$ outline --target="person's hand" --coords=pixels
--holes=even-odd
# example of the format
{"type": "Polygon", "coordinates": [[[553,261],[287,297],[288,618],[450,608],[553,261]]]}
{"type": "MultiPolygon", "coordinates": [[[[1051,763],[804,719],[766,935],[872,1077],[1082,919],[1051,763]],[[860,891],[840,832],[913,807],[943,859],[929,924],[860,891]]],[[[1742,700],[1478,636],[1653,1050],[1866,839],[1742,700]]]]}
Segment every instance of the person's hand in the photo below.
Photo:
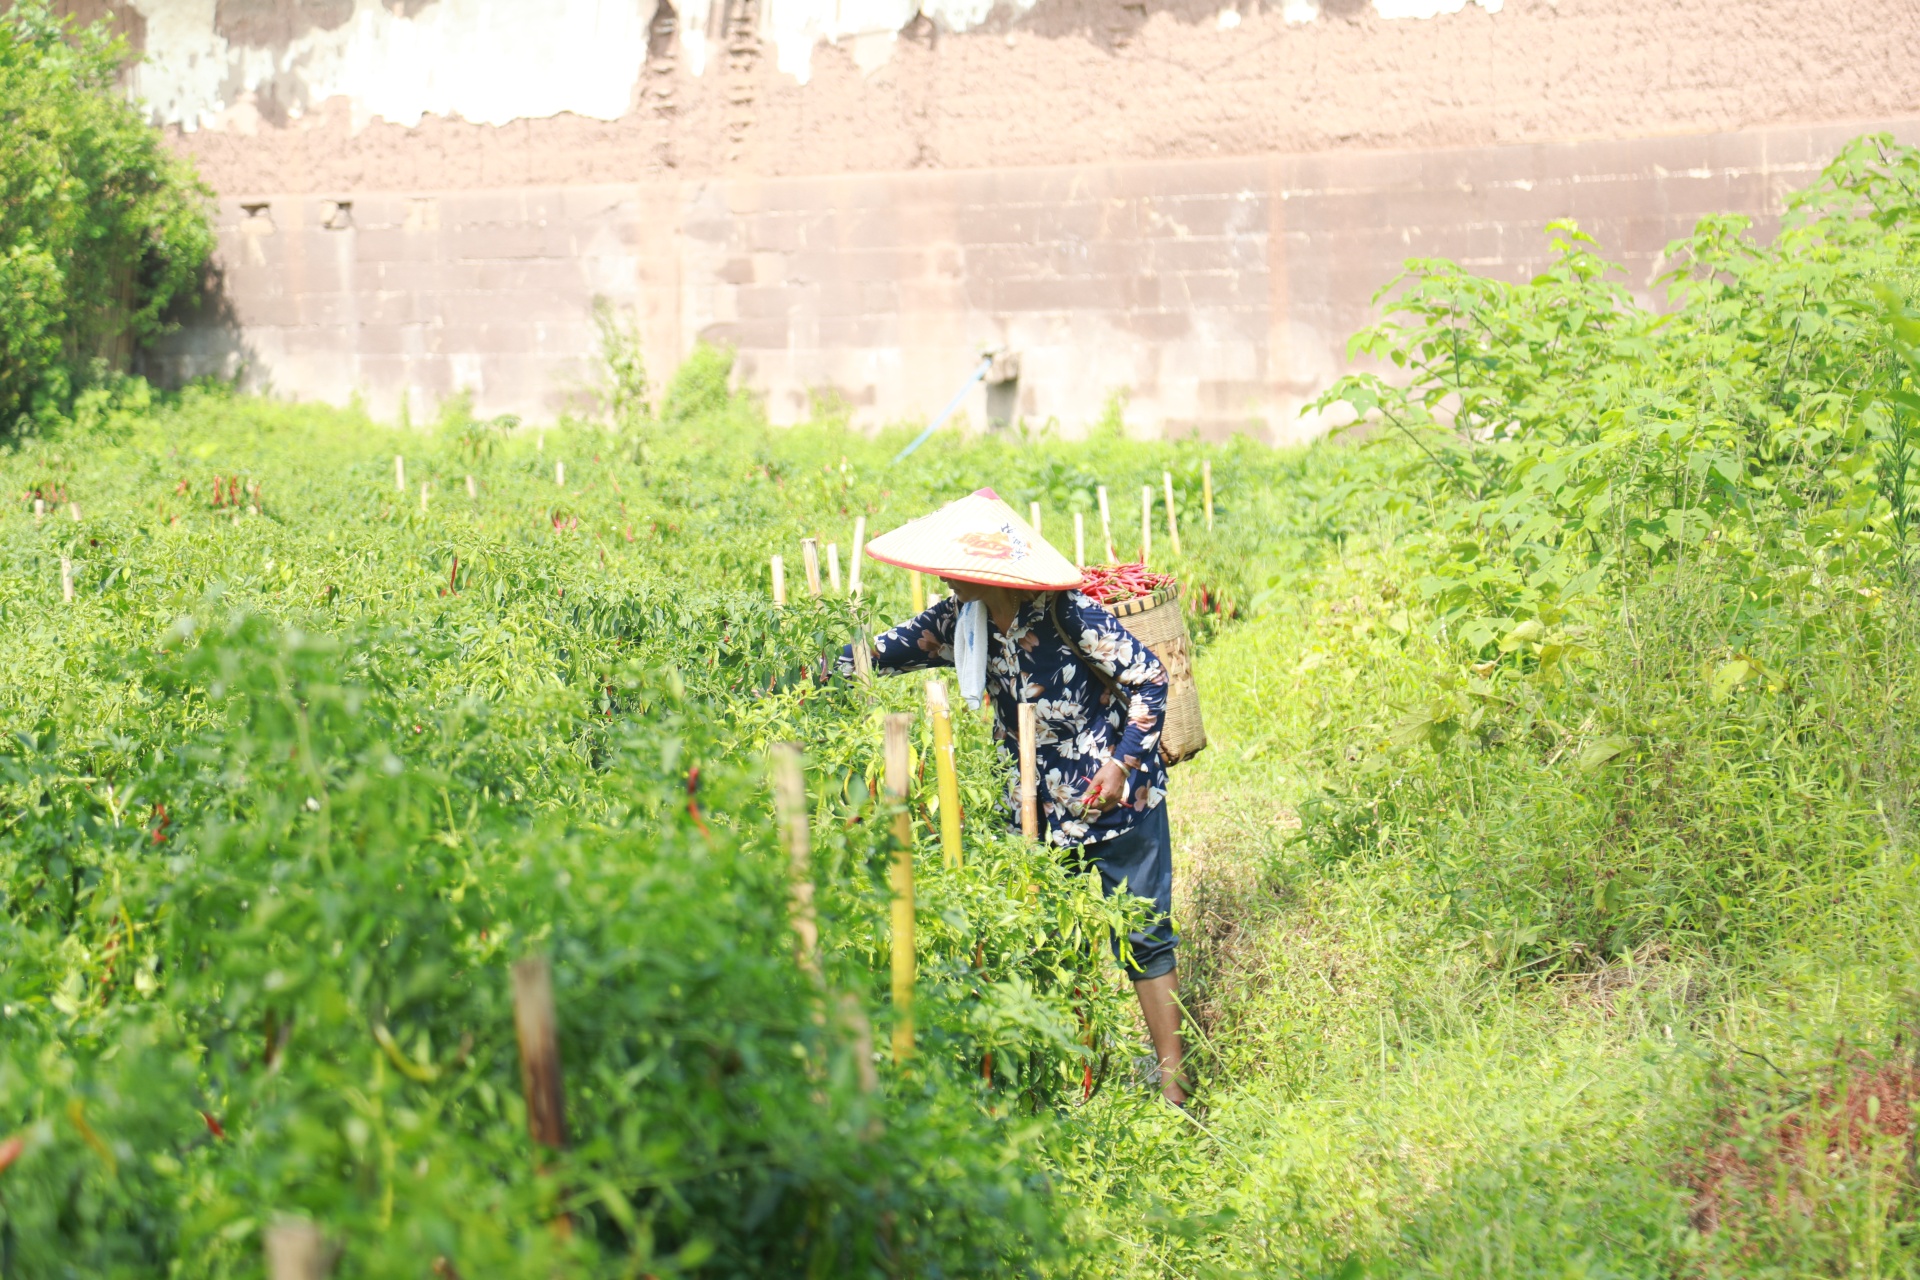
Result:
{"type": "Polygon", "coordinates": [[[1089,782],[1088,789],[1081,801],[1083,809],[1090,813],[1104,814],[1117,807],[1126,798],[1127,770],[1116,761],[1108,761],[1089,782]]]}

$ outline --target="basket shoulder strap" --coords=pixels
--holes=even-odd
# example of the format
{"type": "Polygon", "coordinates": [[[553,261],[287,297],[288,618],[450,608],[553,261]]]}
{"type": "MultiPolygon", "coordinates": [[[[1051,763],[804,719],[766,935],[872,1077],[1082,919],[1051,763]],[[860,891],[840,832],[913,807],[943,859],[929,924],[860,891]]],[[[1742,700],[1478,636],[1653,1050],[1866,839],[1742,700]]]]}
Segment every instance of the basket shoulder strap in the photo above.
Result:
{"type": "Polygon", "coordinates": [[[1065,592],[1057,591],[1050,594],[1048,608],[1050,620],[1056,631],[1074,650],[1082,658],[1082,663],[1106,689],[1113,699],[1124,707],[1129,700],[1116,679],[1110,675],[1097,663],[1086,656],[1080,642],[1084,632],[1076,615],[1076,634],[1069,635],[1062,621],[1060,602],[1065,592]]]}

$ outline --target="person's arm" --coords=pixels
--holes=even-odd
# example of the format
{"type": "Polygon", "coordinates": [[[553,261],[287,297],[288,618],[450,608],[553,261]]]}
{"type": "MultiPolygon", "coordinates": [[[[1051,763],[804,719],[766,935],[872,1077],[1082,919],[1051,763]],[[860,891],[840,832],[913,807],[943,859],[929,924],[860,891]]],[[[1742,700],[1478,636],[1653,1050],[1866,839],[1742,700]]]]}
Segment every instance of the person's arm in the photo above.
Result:
{"type": "MultiPolygon", "coordinates": [[[[876,636],[871,643],[871,664],[876,672],[900,672],[954,665],[953,644],[957,607],[951,595],[931,605],[921,614],[876,636]]],[[[834,671],[843,676],[853,675],[852,645],[846,645],[834,663],[834,671]]]]}
{"type": "Polygon", "coordinates": [[[1124,797],[1124,775],[1140,767],[1159,743],[1164,721],[1168,688],[1167,672],[1153,651],[1138,639],[1112,614],[1079,592],[1069,592],[1061,602],[1061,611],[1072,615],[1069,627],[1078,630],[1074,642],[1083,660],[1106,674],[1128,699],[1123,735],[1110,764],[1092,782],[1103,794],[1100,807],[1107,808],[1124,797]]]}

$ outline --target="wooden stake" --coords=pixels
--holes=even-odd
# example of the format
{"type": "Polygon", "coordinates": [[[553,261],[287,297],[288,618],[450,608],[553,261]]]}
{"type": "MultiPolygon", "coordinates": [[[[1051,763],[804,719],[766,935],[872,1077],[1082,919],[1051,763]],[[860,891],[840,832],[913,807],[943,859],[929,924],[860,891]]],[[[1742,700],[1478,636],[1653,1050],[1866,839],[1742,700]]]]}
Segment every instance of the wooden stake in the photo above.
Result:
{"type": "Polygon", "coordinates": [[[1031,702],[1020,702],[1017,713],[1020,817],[1023,836],[1036,841],[1040,836],[1039,810],[1037,792],[1037,766],[1036,745],[1037,725],[1035,707],[1031,702]]]}
{"type": "Polygon", "coordinates": [[[857,627],[851,644],[852,654],[852,662],[856,679],[863,683],[870,681],[872,674],[872,661],[871,644],[864,627],[857,627]]]}
{"type": "Polygon", "coordinates": [[[811,597],[818,599],[822,592],[817,538],[809,537],[802,540],[803,563],[808,591],[811,597]]]}
{"type": "Polygon", "coordinates": [[[894,1022],[892,1042],[894,1060],[897,1065],[910,1059],[914,1051],[913,1003],[916,974],[913,846],[911,822],[907,809],[910,775],[910,713],[890,713],[884,721],[885,788],[890,802],[897,807],[892,827],[895,847],[891,871],[892,898],[890,953],[894,1022]]]}
{"type": "Polygon", "coordinates": [[[469,473],[465,478],[466,490],[470,500],[477,500],[477,486],[474,477],[469,473]]]}
{"type": "Polygon", "coordinates": [[[821,973],[811,870],[810,824],[805,791],[802,749],[797,743],[776,744],[772,754],[773,785],[777,827],[788,858],[791,883],[791,918],[796,937],[796,958],[802,969],[818,979],[821,973]]]}
{"type": "Polygon", "coordinates": [[[1166,520],[1170,546],[1175,557],[1181,556],[1181,545],[1177,522],[1173,485],[1170,471],[1163,471],[1163,484],[1166,520]]]}
{"type": "Polygon", "coordinates": [[[424,513],[428,510],[429,502],[429,486],[427,482],[422,482],[420,489],[420,510],[424,513]]]}
{"type": "Polygon", "coordinates": [[[61,584],[64,602],[72,603],[74,598],[73,575],[73,566],[70,558],[63,555],[60,560],[61,584]]]}
{"type": "Polygon", "coordinates": [[[332,1270],[332,1260],[321,1233],[316,1225],[303,1219],[283,1218],[269,1227],[263,1238],[269,1280],[325,1280],[332,1270]]]}
{"type": "Polygon", "coordinates": [[[826,547],[830,589],[835,596],[842,595],[842,579],[840,558],[837,544],[829,543],[826,547]]]}
{"type": "Polygon", "coordinates": [[[1029,522],[1034,531],[1038,535],[1042,533],[1042,523],[1040,506],[1037,501],[1029,501],[1029,522]]]}
{"type": "Polygon", "coordinates": [[[1117,562],[1112,536],[1111,515],[1107,488],[1103,485],[1097,487],[1097,496],[1106,551],[1106,562],[1110,564],[1117,562]]]}
{"type": "Polygon", "coordinates": [[[771,558],[772,592],[773,602],[776,607],[784,607],[786,600],[786,590],[783,557],[774,554],[771,558]]]}
{"type": "Polygon", "coordinates": [[[1150,561],[1153,494],[1151,485],[1143,485],[1141,492],[1141,527],[1140,564],[1145,567],[1150,561]]]}
{"type": "Polygon", "coordinates": [[[856,517],[850,555],[849,596],[857,597],[861,594],[862,584],[862,554],[864,545],[865,517],[856,517]]]}
{"type": "Polygon", "coordinates": [[[69,507],[70,517],[74,523],[80,523],[82,519],[81,511],[77,504],[70,502],[69,507]]]}
{"type": "Polygon", "coordinates": [[[402,494],[406,493],[408,488],[405,475],[404,457],[400,455],[396,455],[394,460],[395,470],[396,490],[402,494]]]}
{"type": "Polygon", "coordinates": [[[46,507],[45,499],[37,498],[34,501],[34,517],[37,524],[44,518],[46,507]]]}
{"type": "Polygon", "coordinates": [[[563,461],[556,461],[555,466],[555,477],[556,487],[564,489],[566,483],[565,478],[565,469],[563,461]]]}
{"type": "Polygon", "coordinates": [[[948,868],[959,868],[963,862],[960,804],[949,701],[945,680],[933,679],[926,683],[926,695],[932,729],[938,791],[939,817],[944,863],[948,868]]]}
{"type": "Polygon", "coordinates": [[[1076,510],[1073,515],[1074,531],[1074,560],[1076,567],[1084,568],[1086,559],[1085,552],[1085,535],[1083,514],[1076,510]]]}
{"type": "Polygon", "coordinates": [[[1210,460],[1203,460],[1202,472],[1203,488],[1203,497],[1206,527],[1211,532],[1214,526],[1213,486],[1212,481],[1211,464],[1210,460]]]}
{"type": "Polygon", "coordinates": [[[919,571],[909,569],[911,610],[916,616],[927,608],[927,595],[923,577],[919,571]]]}
{"type": "Polygon", "coordinates": [[[874,1064],[873,1043],[871,1024],[857,995],[849,991],[841,996],[841,1019],[851,1039],[861,1092],[870,1094],[878,1088],[878,1079],[874,1064]]]}
{"type": "Polygon", "coordinates": [[[549,959],[536,954],[514,962],[511,969],[516,1032],[521,1061],[529,1134],[536,1144],[556,1151],[567,1147],[561,1067],[557,1042],[557,1027],[549,959]]]}

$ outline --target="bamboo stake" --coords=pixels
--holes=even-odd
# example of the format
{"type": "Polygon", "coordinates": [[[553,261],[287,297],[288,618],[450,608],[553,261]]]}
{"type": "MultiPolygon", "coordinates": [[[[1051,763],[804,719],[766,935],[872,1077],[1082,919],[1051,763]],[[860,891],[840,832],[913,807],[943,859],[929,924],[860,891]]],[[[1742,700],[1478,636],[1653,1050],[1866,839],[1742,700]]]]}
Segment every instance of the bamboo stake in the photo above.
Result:
{"type": "Polygon", "coordinates": [[[73,570],[72,559],[63,555],[60,560],[61,587],[64,601],[70,603],[74,600],[73,570]]]}
{"type": "Polygon", "coordinates": [[[406,493],[408,489],[405,474],[404,458],[400,455],[396,455],[394,460],[395,470],[396,490],[402,494],[406,493]]]}
{"type": "Polygon", "coordinates": [[[916,570],[909,570],[911,610],[916,616],[927,608],[927,596],[925,584],[921,573],[916,570]]]}
{"type": "Polygon", "coordinates": [[[283,1218],[269,1227],[263,1237],[269,1280],[323,1280],[332,1270],[332,1262],[320,1231],[313,1222],[295,1218],[283,1218]]]}
{"type": "Polygon", "coordinates": [[[429,486],[427,482],[422,482],[420,489],[420,509],[423,514],[428,510],[429,502],[429,486]]]}
{"type": "Polygon", "coordinates": [[[567,1146],[561,1067],[557,1043],[557,1027],[549,959],[537,954],[514,962],[511,968],[516,1033],[520,1055],[529,1134],[536,1144],[559,1151],[567,1146]]]}
{"type": "Polygon", "coordinates": [[[1037,725],[1034,705],[1028,701],[1018,704],[1017,718],[1018,740],[1020,816],[1023,836],[1031,840],[1039,839],[1039,810],[1037,792],[1037,770],[1036,747],[1037,725]]]}
{"type": "Polygon", "coordinates": [[[469,473],[465,478],[466,490],[470,500],[477,500],[477,486],[474,477],[469,473]]]}
{"type": "Polygon", "coordinates": [[[1181,556],[1181,545],[1176,516],[1176,511],[1171,473],[1163,470],[1163,484],[1166,520],[1170,546],[1175,557],[1181,556]]]}
{"type": "Polygon", "coordinates": [[[949,701],[945,680],[933,679],[926,683],[927,702],[932,728],[938,791],[939,817],[944,863],[948,868],[959,868],[963,863],[960,804],[949,701]]]}
{"type": "Polygon", "coordinates": [[[1097,495],[1106,552],[1106,563],[1118,562],[1113,543],[1110,508],[1107,488],[1103,485],[1097,487],[1097,495]]]}
{"type": "Polygon", "coordinates": [[[818,542],[816,538],[810,537],[802,539],[803,563],[807,587],[811,597],[817,599],[822,595],[818,542]]]}
{"type": "Polygon", "coordinates": [[[1149,563],[1151,550],[1151,540],[1153,493],[1150,485],[1143,485],[1141,492],[1141,529],[1140,562],[1143,567],[1149,563]]]}
{"type": "Polygon", "coordinates": [[[884,723],[885,784],[889,800],[896,808],[893,826],[895,846],[891,872],[893,895],[890,946],[892,993],[895,1015],[892,1039],[894,1063],[904,1063],[914,1052],[913,998],[916,975],[914,878],[912,829],[907,807],[909,790],[911,713],[890,713],[884,723]]]}
{"type": "Polygon", "coordinates": [[[1029,501],[1029,522],[1036,535],[1042,534],[1042,523],[1040,506],[1037,501],[1029,501]]]}
{"type": "Polygon", "coordinates": [[[872,659],[871,644],[864,627],[856,627],[851,645],[854,673],[857,680],[864,684],[871,680],[872,672],[871,663],[872,659]]]}
{"type": "Polygon", "coordinates": [[[786,590],[783,557],[774,554],[771,558],[772,594],[775,607],[784,607],[786,603],[786,590]]]}
{"type": "Polygon", "coordinates": [[[842,586],[841,563],[837,544],[829,543],[826,547],[830,589],[835,596],[842,595],[842,586]]]}
{"type": "Polygon", "coordinates": [[[857,597],[861,594],[862,584],[862,554],[864,545],[865,517],[856,517],[850,555],[849,595],[857,597]]]}
{"type": "Polygon", "coordinates": [[[1074,531],[1074,560],[1076,567],[1084,568],[1086,559],[1085,552],[1085,535],[1083,514],[1076,510],[1073,515],[1074,531]]]}
{"type": "Polygon", "coordinates": [[[811,877],[810,823],[807,808],[801,747],[794,743],[781,743],[772,748],[773,782],[777,827],[788,858],[791,881],[791,917],[797,940],[796,958],[802,969],[817,979],[822,975],[818,951],[819,936],[814,905],[814,887],[811,877]]]}
{"type": "Polygon", "coordinates": [[[555,477],[556,487],[564,489],[566,485],[564,461],[556,461],[555,466],[555,477]]]}
{"type": "Polygon", "coordinates": [[[74,523],[80,523],[82,519],[81,511],[77,504],[69,502],[69,509],[70,517],[74,523]]]}
{"type": "Polygon", "coordinates": [[[1214,526],[1214,512],[1211,464],[1210,460],[1203,460],[1202,472],[1203,488],[1203,498],[1206,526],[1210,533],[1214,526]]]}
{"type": "Polygon", "coordinates": [[[45,514],[46,506],[45,500],[37,497],[34,501],[34,517],[37,524],[43,520],[45,514]]]}
{"type": "Polygon", "coordinates": [[[852,1046],[861,1092],[871,1094],[878,1088],[878,1078],[875,1068],[871,1024],[858,996],[850,991],[841,995],[841,1019],[852,1040],[852,1046]]]}

